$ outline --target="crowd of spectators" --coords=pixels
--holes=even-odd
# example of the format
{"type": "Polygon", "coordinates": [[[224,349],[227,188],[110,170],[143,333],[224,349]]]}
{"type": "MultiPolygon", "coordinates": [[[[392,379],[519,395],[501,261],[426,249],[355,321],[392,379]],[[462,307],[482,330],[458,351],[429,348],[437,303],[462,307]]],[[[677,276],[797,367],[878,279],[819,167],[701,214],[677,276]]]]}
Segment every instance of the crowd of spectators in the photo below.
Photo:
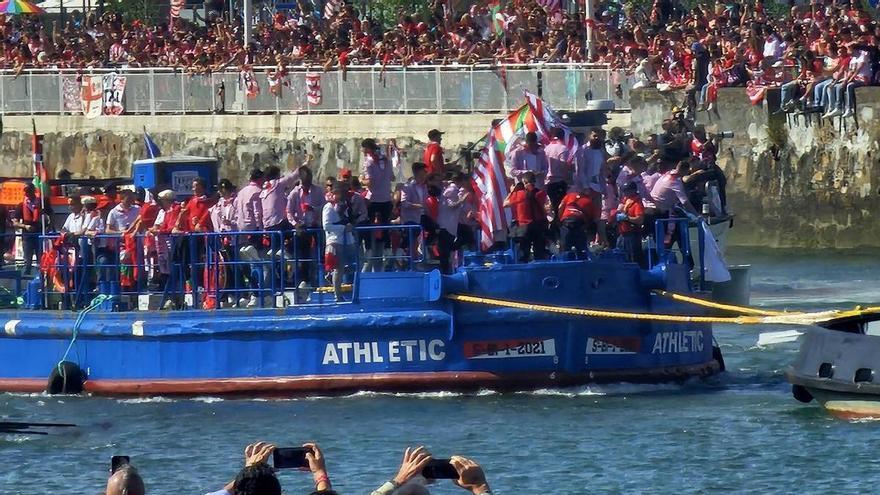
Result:
{"type": "Polygon", "coordinates": [[[719,87],[753,85],[759,102],[763,88],[784,85],[783,109],[819,107],[834,115],[853,111],[854,87],[874,83],[879,61],[877,45],[880,28],[857,0],[814,0],[771,15],[763,0],[728,0],[688,7],[675,0],[655,0],[648,10],[632,2],[599,1],[590,19],[578,10],[581,3],[515,0],[495,6],[477,3],[464,11],[454,11],[449,3],[434,0],[418,14],[400,13],[394,22],[383,22],[345,2],[298,2],[298,10],[264,12],[254,27],[252,42],[245,47],[241,17],[223,16],[217,12],[195,22],[178,17],[158,24],[126,19],[115,13],[75,15],[63,24],[32,16],[6,16],[1,23],[0,66],[20,70],[26,67],[73,68],[116,66],[151,66],[174,67],[197,73],[216,71],[228,67],[275,66],[280,77],[288,65],[343,67],[354,65],[487,63],[596,62],[627,71],[633,76],[635,87],[688,88],[692,108],[710,106],[719,87]],[[588,46],[588,27],[591,32],[592,47],[588,46]]]}
{"type": "MultiPolygon", "coordinates": [[[[324,454],[316,443],[306,443],[301,448],[279,449],[269,442],[257,442],[246,447],[244,451],[244,467],[223,488],[207,495],[280,495],[284,493],[292,493],[289,488],[284,492],[277,474],[280,470],[295,469],[310,472],[314,483],[314,489],[304,492],[313,495],[337,495],[333,489],[324,454]],[[304,452],[302,462],[291,463],[276,455],[281,450],[304,452]]],[[[446,479],[473,495],[492,495],[482,467],[473,460],[459,456],[453,456],[448,459],[436,459],[423,447],[406,449],[398,473],[373,491],[371,495],[430,495],[430,487],[446,479]]],[[[123,461],[113,466],[104,491],[104,495],[146,495],[148,485],[127,456],[123,461]]]]}

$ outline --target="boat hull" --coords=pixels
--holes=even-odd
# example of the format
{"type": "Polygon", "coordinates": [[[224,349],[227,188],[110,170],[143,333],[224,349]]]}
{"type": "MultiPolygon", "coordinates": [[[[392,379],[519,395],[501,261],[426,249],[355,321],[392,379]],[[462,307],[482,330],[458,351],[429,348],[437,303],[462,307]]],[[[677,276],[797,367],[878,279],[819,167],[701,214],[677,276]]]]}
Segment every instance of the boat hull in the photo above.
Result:
{"type": "MultiPolygon", "coordinates": [[[[33,392],[45,390],[48,376],[62,359],[76,363],[87,377],[83,390],[99,395],[242,395],[275,396],[343,393],[361,390],[400,391],[497,389],[514,390],[608,382],[666,382],[710,375],[721,369],[709,324],[651,322],[626,319],[601,319],[457,302],[442,297],[443,286],[478,296],[567,307],[594,307],[639,313],[688,314],[688,307],[651,293],[645,286],[644,275],[635,265],[615,263],[557,262],[471,270],[441,280],[438,274],[363,274],[361,295],[355,303],[293,306],[281,309],[156,311],[89,313],[73,338],[76,313],[45,311],[0,312],[0,323],[6,330],[0,337],[0,391],[33,392]]],[[[686,287],[687,272],[666,271],[664,288],[686,287]]]]}
{"type": "Polygon", "coordinates": [[[875,375],[875,370],[880,371],[880,336],[861,333],[857,324],[848,324],[844,330],[818,327],[810,327],[801,337],[801,346],[796,360],[785,372],[787,380],[792,384],[795,397],[804,402],[815,400],[832,415],[843,419],[880,418],[880,375],[875,375]]]}

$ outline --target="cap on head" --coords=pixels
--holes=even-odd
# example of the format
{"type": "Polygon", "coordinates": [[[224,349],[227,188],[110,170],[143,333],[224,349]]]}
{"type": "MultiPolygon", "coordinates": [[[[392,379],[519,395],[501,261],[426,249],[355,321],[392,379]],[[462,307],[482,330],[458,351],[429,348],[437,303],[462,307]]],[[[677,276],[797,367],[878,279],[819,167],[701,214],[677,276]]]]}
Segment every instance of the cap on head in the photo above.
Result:
{"type": "Polygon", "coordinates": [[[93,196],[83,196],[81,200],[83,205],[96,205],[97,201],[95,197],[93,196]]]}
{"type": "Polygon", "coordinates": [[[431,140],[436,140],[441,138],[444,133],[442,132],[437,129],[433,129],[428,132],[428,138],[431,140]]]}
{"type": "Polygon", "coordinates": [[[162,191],[157,195],[159,199],[164,200],[170,200],[174,198],[174,193],[171,189],[167,189],[162,191]]]}

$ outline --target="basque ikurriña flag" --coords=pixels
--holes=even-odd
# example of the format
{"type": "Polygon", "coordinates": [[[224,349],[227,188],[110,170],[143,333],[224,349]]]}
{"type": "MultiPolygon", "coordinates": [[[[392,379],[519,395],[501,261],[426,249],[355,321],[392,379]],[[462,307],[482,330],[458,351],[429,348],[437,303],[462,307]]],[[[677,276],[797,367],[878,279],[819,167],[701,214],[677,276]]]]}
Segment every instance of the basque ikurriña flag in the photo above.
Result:
{"type": "Polygon", "coordinates": [[[38,135],[36,131],[35,121],[32,120],[33,129],[32,140],[32,151],[34,171],[33,183],[38,194],[43,198],[49,197],[49,181],[48,172],[45,166],[43,158],[43,135],[38,135]]]}
{"type": "Polygon", "coordinates": [[[578,143],[572,132],[557,115],[555,111],[534,94],[524,90],[526,103],[491,128],[486,138],[486,144],[482,151],[473,176],[475,191],[479,198],[479,221],[482,229],[481,246],[485,251],[491,247],[498,232],[504,232],[508,228],[511,218],[509,209],[502,208],[509,187],[504,165],[506,159],[512,155],[528,132],[536,132],[540,143],[546,144],[550,142],[552,128],[562,128],[565,134],[564,139],[568,149],[569,159],[574,162],[578,148],[578,143]]]}

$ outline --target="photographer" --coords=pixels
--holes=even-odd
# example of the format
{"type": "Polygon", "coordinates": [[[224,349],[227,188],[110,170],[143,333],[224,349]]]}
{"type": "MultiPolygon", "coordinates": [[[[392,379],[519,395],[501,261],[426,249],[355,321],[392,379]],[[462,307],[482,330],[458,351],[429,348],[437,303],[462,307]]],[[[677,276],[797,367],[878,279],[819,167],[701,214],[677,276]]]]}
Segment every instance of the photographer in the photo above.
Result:
{"type": "MultiPolygon", "coordinates": [[[[275,474],[275,470],[268,465],[268,459],[276,449],[275,445],[264,442],[257,442],[246,447],[244,452],[245,458],[245,466],[237,475],[234,480],[230,482],[221,490],[207,494],[209,495],[281,495],[282,491],[280,483],[275,474]]],[[[337,495],[332,489],[325,465],[323,454],[316,443],[307,443],[302,446],[310,451],[305,456],[314,479],[315,489],[310,495],[337,495]]]]}
{"type": "MultiPolygon", "coordinates": [[[[432,483],[434,479],[426,479],[423,475],[423,471],[433,459],[430,453],[423,446],[415,449],[407,448],[397,475],[372,492],[371,495],[407,495],[428,494],[429,492],[423,482],[432,483]]],[[[457,474],[457,479],[449,476],[456,485],[468,491],[473,495],[491,495],[491,491],[482,468],[475,461],[459,456],[452,456],[445,467],[454,469],[453,476],[457,474]]]]}

